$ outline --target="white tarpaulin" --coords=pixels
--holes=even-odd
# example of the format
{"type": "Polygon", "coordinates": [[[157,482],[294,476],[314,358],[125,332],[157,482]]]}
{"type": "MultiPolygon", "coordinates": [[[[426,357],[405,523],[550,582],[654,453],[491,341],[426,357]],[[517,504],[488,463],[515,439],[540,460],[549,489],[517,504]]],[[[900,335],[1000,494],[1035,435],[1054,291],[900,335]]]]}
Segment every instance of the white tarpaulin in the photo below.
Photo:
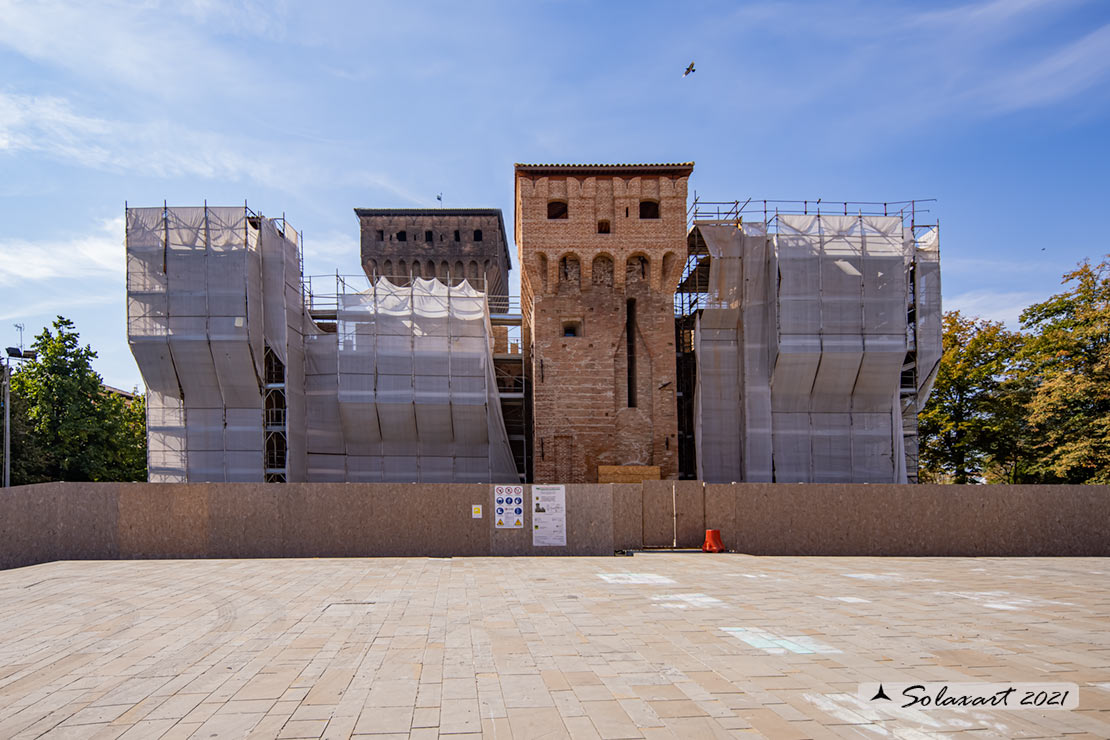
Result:
{"type": "Polygon", "coordinates": [[[939,276],[935,230],[924,240],[904,242],[901,217],[869,216],[778,215],[771,224],[697,225],[711,256],[709,294],[695,333],[698,378],[695,405],[698,475],[706,481],[851,482],[900,482],[907,479],[899,382],[908,351],[907,318],[916,300],[918,365],[927,368],[917,390],[923,404],[939,357],[939,276]],[[916,289],[911,294],[906,265],[916,264],[916,289]]]}

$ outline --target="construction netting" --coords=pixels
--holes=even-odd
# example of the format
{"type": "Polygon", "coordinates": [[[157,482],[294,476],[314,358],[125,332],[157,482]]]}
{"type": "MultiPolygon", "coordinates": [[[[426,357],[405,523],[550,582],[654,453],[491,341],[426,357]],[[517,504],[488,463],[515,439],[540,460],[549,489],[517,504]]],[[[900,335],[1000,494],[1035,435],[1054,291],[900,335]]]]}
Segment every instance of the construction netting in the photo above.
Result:
{"type": "Polygon", "coordinates": [[[707,303],[699,319],[695,339],[698,372],[695,405],[698,475],[705,481],[850,482],[903,482],[907,476],[901,396],[904,365],[913,354],[907,328],[911,308],[918,312],[917,351],[934,369],[939,356],[939,271],[935,235],[925,240],[906,239],[900,216],[778,215],[772,222],[697,225],[711,257],[707,303]]]}
{"type": "Polygon", "coordinates": [[[515,482],[518,477],[501,414],[492,358],[492,336],[486,295],[465,281],[452,287],[436,279],[414,279],[402,287],[380,277],[365,291],[338,293],[336,335],[310,328],[306,341],[306,384],[309,413],[308,434],[308,479],[359,482],[515,482]]]}
{"type": "MultiPolygon", "coordinates": [[[[299,263],[296,250],[270,220],[251,215],[245,207],[127,208],[128,337],[148,391],[148,456],[150,482],[260,481],[265,473],[262,362],[265,346],[287,346],[286,334],[266,331],[263,320],[263,271],[292,272],[297,289],[295,319],[300,327],[299,263]]],[[[286,295],[278,290],[284,310],[286,295]]]]}

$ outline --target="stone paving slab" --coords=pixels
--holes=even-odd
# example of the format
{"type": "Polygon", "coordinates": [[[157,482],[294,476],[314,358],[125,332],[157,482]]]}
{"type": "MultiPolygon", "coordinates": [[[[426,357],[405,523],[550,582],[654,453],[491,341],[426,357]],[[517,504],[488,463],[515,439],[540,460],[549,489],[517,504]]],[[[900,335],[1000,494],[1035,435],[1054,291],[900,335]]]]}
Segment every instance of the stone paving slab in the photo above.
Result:
{"type": "Polygon", "coordinates": [[[571,558],[343,559],[59,562],[0,572],[0,738],[468,738],[743,738],[1110,737],[1110,563],[1107,559],[807,558],[648,552],[634,557],[571,558]],[[859,682],[1071,682],[1080,685],[1080,709],[1068,711],[882,709],[855,698],[859,682]]]}

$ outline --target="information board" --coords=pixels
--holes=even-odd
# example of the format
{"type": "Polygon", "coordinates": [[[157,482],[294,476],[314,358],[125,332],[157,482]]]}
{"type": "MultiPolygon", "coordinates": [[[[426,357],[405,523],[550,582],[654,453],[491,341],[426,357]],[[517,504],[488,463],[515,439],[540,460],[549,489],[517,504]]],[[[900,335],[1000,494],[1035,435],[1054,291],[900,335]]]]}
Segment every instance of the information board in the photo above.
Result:
{"type": "Polygon", "coordinates": [[[564,485],[533,485],[531,489],[533,532],[533,546],[566,546],[566,520],[565,489],[564,485]]]}

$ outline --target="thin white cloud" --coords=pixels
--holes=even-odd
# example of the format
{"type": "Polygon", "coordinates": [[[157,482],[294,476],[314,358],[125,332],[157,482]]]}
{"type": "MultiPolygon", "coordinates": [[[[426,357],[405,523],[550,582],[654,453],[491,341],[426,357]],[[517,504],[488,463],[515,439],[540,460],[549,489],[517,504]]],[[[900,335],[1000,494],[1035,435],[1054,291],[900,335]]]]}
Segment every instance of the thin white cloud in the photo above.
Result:
{"type": "Polygon", "coordinates": [[[68,291],[55,294],[43,299],[27,303],[22,303],[17,306],[0,311],[0,321],[6,321],[14,319],[25,319],[30,316],[53,315],[74,316],[74,309],[79,309],[109,305],[122,301],[122,291],[113,285],[113,290],[96,293],[78,294],[68,291]]]}
{"type": "MultiPolygon", "coordinates": [[[[106,277],[121,277],[125,270],[124,248],[124,222],[122,216],[102,221],[97,229],[90,234],[76,235],[67,239],[53,239],[41,241],[15,240],[0,241],[0,286],[23,285],[31,281],[45,281],[67,279],[102,280],[106,277]]],[[[20,313],[29,313],[25,308],[20,313]]]]}
{"type": "Polygon", "coordinates": [[[944,310],[959,310],[964,316],[1003,322],[1010,330],[1017,330],[1020,326],[1019,316],[1023,310],[1032,304],[1047,299],[1047,294],[1028,291],[1005,291],[975,290],[951,296],[945,296],[943,300],[944,310]]]}
{"type": "Polygon", "coordinates": [[[211,132],[193,130],[167,122],[130,123],[84,115],[74,110],[69,101],[58,97],[0,93],[0,152],[17,153],[24,151],[42,154],[66,163],[101,170],[167,177],[190,175],[208,178],[240,179],[253,174],[267,179],[274,174],[265,161],[259,162],[243,153],[248,149],[245,144],[236,144],[228,137],[211,132]]]}
{"type": "Polygon", "coordinates": [[[223,34],[252,27],[271,30],[281,24],[264,7],[240,8],[196,1],[182,6],[172,3],[99,2],[67,2],[63,0],[0,0],[0,45],[36,62],[62,69],[81,78],[103,83],[114,88],[126,87],[160,99],[172,98],[191,99],[198,105],[217,97],[246,95],[257,88],[257,70],[245,54],[238,54],[218,42],[223,34]],[[247,22],[248,13],[253,15],[253,24],[247,22]]]}
{"type": "Polygon", "coordinates": [[[0,155],[30,152],[69,164],[102,171],[166,178],[193,176],[205,179],[239,182],[249,181],[288,192],[336,184],[353,185],[387,193],[415,205],[424,201],[389,176],[367,170],[334,171],[304,151],[293,152],[279,143],[229,135],[209,130],[197,130],[169,120],[142,121],[117,121],[81,114],[65,98],[11,94],[0,91],[0,155]]]}
{"type": "Polygon", "coordinates": [[[1047,105],[1075,97],[1106,81],[1110,74],[1110,24],[1106,24],[1087,35],[1067,45],[1028,67],[1000,77],[985,86],[977,95],[991,101],[998,112],[1004,112],[1047,105]]]}

